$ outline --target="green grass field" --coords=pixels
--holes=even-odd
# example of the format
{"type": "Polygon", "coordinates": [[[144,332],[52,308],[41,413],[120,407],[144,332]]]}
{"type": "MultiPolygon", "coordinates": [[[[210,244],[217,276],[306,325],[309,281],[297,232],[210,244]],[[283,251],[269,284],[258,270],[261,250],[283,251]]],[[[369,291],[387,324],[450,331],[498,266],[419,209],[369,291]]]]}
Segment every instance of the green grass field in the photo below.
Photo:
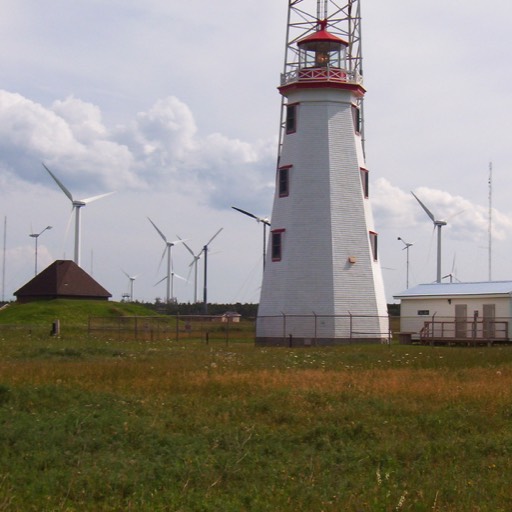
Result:
{"type": "MultiPolygon", "coordinates": [[[[512,495],[509,480],[512,468],[512,349],[508,347],[461,348],[385,345],[297,349],[263,349],[246,342],[220,343],[94,339],[80,330],[85,313],[70,314],[63,323],[63,331],[76,320],[76,328],[61,338],[2,330],[1,325],[19,321],[9,307],[0,313],[0,511],[309,511],[512,511],[512,495]]],[[[41,315],[36,304],[23,322],[45,324],[56,316],[66,318],[59,310],[41,315]]],[[[121,305],[108,304],[119,314],[127,314],[121,305]]],[[[68,312],[77,305],[61,304],[68,312]]]]}

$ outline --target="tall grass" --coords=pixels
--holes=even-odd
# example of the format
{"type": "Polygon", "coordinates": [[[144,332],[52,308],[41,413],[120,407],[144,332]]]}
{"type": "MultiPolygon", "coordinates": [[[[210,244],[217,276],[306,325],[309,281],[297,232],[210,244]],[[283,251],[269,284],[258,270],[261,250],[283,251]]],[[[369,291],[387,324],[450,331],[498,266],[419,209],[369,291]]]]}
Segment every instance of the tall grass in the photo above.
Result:
{"type": "Polygon", "coordinates": [[[407,346],[353,346],[303,349],[262,349],[246,343],[156,342],[93,339],[88,337],[31,339],[5,336],[0,342],[0,510],[238,511],[507,511],[512,509],[509,479],[512,463],[512,349],[508,347],[480,348],[442,348],[407,346]]]}

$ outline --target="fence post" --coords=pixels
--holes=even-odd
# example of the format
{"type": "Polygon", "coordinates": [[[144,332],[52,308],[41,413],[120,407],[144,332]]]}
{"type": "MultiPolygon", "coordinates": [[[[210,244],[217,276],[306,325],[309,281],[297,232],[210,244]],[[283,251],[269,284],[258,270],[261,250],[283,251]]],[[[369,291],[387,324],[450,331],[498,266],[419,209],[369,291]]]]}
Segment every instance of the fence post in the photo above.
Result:
{"type": "Polygon", "coordinates": [[[349,339],[350,343],[352,342],[353,332],[353,321],[352,314],[349,310],[349,330],[350,328],[349,339]]]}
{"type": "Polygon", "coordinates": [[[434,346],[435,327],[435,317],[437,313],[438,312],[435,312],[432,317],[432,329],[430,335],[430,345],[433,346],[434,346]]]}
{"type": "Polygon", "coordinates": [[[285,313],[281,312],[283,319],[283,342],[286,346],[286,317],[285,313]]]}
{"type": "Polygon", "coordinates": [[[54,336],[59,336],[60,334],[60,321],[61,320],[57,319],[52,323],[52,328],[51,335],[54,336]]]}
{"type": "Polygon", "coordinates": [[[316,347],[317,343],[317,315],[313,310],[314,320],[314,344],[316,347]]]}

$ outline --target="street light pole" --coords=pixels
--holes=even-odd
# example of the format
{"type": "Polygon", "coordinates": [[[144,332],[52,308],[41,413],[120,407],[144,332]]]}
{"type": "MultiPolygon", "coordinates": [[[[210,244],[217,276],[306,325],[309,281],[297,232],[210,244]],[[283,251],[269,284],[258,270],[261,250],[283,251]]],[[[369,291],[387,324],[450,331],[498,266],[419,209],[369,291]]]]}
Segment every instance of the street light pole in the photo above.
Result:
{"type": "Polygon", "coordinates": [[[29,234],[29,236],[35,239],[35,276],[37,276],[37,271],[38,251],[38,238],[41,234],[47,230],[52,229],[52,226],[48,226],[41,231],[42,232],[29,234]]]}

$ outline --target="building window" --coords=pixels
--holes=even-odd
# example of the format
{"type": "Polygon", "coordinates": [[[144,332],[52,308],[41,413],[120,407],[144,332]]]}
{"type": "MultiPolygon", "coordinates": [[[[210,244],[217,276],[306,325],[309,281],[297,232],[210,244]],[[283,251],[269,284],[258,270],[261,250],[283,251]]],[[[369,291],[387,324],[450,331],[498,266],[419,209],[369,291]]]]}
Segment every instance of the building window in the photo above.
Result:
{"type": "Polygon", "coordinates": [[[283,166],[278,169],[278,191],[279,197],[285,197],[289,195],[289,188],[290,170],[292,166],[288,165],[289,166],[283,166]]]}
{"type": "Polygon", "coordinates": [[[373,258],[376,262],[377,261],[378,257],[378,236],[376,232],[370,231],[369,236],[370,234],[370,242],[372,253],[373,258]]]}
{"type": "Polygon", "coordinates": [[[361,168],[360,169],[360,173],[363,192],[365,198],[369,198],[369,173],[367,169],[361,168]]]}
{"type": "Polygon", "coordinates": [[[286,126],[285,126],[287,134],[295,133],[297,128],[297,103],[291,104],[286,105],[286,126]]]}
{"type": "Polygon", "coordinates": [[[272,261],[281,261],[282,257],[283,243],[283,237],[284,229],[279,229],[271,231],[271,251],[272,261]]]}
{"type": "Polygon", "coordinates": [[[361,123],[360,108],[356,105],[352,104],[352,113],[354,128],[355,132],[359,134],[361,130],[361,123]]]}

